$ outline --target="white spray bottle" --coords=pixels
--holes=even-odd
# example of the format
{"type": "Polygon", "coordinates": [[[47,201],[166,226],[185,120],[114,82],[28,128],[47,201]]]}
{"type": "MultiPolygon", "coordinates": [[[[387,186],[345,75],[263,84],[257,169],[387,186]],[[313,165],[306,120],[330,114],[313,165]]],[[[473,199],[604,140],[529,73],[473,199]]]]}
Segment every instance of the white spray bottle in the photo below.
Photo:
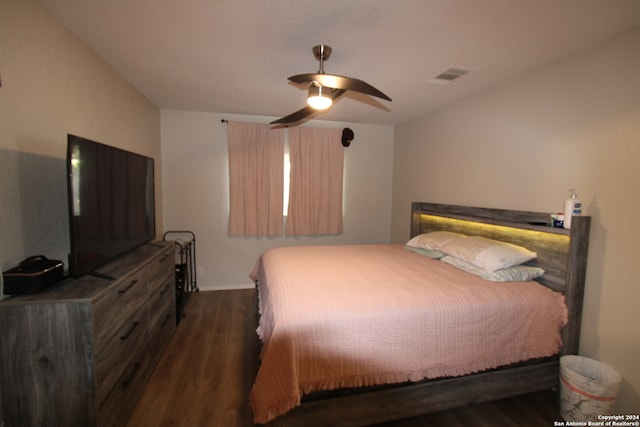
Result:
{"type": "Polygon", "coordinates": [[[572,216],[578,216],[582,214],[581,205],[581,201],[577,197],[575,189],[570,189],[571,195],[565,202],[564,205],[564,222],[563,227],[566,229],[570,229],[572,216]]]}

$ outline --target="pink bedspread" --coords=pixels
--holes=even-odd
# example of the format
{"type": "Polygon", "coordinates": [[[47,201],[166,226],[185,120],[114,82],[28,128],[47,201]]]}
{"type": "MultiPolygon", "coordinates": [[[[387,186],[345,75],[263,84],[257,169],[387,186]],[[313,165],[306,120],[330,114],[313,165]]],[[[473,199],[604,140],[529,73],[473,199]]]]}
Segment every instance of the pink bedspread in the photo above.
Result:
{"type": "Polygon", "coordinates": [[[534,358],[550,356],[558,352],[561,345],[560,331],[568,319],[563,296],[533,282],[496,283],[483,280],[445,264],[408,251],[400,245],[357,245],[347,246],[287,247],[268,250],[261,257],[250,276],[259,283],[261,321],[257,331],[263,343],[262,362],[250,397],[256,423],[264,423],[299,405],[303,394],[321,390],[420,380],[445,376],[458,376],[534,358]]]}

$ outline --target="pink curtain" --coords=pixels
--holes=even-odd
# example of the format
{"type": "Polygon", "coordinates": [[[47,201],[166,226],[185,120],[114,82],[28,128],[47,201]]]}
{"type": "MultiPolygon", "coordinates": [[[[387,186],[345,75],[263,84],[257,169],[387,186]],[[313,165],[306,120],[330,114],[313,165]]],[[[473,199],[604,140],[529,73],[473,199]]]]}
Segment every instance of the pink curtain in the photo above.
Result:
{"type": "Polygon", "coordinates": [[[283,211],[284,137],[284,129],[270,129],[268,125],[238,122],[228,122],[230,212],[228,232],[230,236],[279,236],[283,234],[283,211]]]}
{"type": "Polygon", "coordinates": [[[289,128],[290,165],[291,163],[289,204],[287,222],[287,235],[308,235],[341,234],[343,230],[342,208],[344,148],[341,144],[341,130],[303,127],[289,128]]]}

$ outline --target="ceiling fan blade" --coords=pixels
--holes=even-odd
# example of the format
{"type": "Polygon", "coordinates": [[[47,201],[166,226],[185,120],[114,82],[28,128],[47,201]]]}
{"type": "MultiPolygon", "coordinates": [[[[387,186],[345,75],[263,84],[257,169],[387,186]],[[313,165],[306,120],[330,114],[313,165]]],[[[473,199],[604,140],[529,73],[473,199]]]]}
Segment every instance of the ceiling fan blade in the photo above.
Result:
{"type": "Polygon", "coordinates": [[[347,91],[344,89],[339,89],[331,88],[331,97],[333,101],[335,101],[345,93],[347,91]]]}
{"type": "Polygon", "coordinates": [[[309,116],[317,111],[313,107],[307,106],[291,114],[274,121],[270,122],[270,124],[286,124],[295,123],[309,116]]]}
{"type": "MultiPolygon", "coordinates": [[[[318,111],[310,106],[307,106],[289,115],[274,121],[270,122],[270,124],[289,124],[296,123],[318,111]]],[[[332,100],[335,101],[346,92],[346,90],[336,89],[332,89],[331,96],[332,100]]]]}
{"type": "Polygon", "coordinates": [[[289,77],[289,80],[295,83],[306,83],[315,81],[322,86],[331,88],[356,91],[390,101],[392,100],[385,94],[376,88],[361,80],[353,78],[338,75],[319,73],[314,74],[300,74],[289,77]]]}

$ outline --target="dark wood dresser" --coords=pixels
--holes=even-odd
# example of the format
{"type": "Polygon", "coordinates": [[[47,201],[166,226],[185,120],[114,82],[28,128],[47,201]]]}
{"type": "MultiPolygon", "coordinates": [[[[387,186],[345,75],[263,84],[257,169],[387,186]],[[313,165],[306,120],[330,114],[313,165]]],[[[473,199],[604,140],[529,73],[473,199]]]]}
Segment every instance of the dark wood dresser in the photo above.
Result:
{"type": "Polygon", "coordinates": [[[170,242],[155,242],[142,246],[99,269],[97,275],[67,280],[43,292],[27,296],[14,296],[0,302],[0,373],[4,414],[6,427],[41,426],[119,426],[125,423],[160,356],[176,328],[175,297],[174,247],[170,242]]]}

